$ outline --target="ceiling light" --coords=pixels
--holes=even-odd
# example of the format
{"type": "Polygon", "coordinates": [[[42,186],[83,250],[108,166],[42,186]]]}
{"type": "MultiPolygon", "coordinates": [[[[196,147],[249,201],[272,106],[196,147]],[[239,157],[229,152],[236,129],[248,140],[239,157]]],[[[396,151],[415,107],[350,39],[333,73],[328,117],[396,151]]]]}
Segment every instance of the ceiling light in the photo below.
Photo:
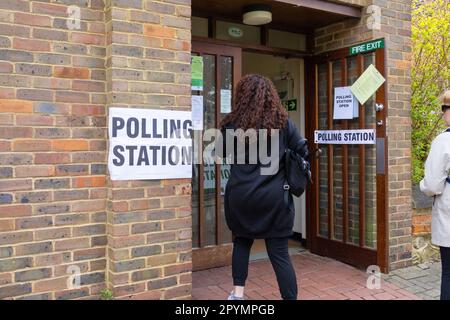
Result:
{"type": "Polygon", "coordinates": [[[244,7],[243,14],[243,23],[249,25],[262,25],[270,23],[272,20],[272,15],[270,6],[261,4],[253,4],[255,5],[251,5],[244,7]]]}

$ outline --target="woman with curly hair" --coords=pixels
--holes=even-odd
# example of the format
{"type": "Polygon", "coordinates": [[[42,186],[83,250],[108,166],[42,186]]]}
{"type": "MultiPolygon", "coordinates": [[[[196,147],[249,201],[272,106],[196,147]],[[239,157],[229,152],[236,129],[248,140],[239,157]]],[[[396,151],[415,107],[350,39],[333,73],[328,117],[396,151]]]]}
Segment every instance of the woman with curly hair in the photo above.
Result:
{"type": "Polygon", "coordinates": [[[261,168],[265,166],[259,159],[254,163],[241,163],[239,159],[249,160],[249,150],[254,142],[259,149],[262,143],[267,144],[265,150],[270,150],[271,138],[264,139],[258,134],[241,135],[234,133],[231,138],[233,142],[232,147],[224,146],[224,155],[233,154],[230,177],[226,186],[224,203],[226,222],[233,235],[232,272],[234,289],[227,300],[244,300],[244,288],[248,273],[249,255],[254,239],[265,239],[266,248],[272,265],[274,269],[282,298],[288,300],[297,300],[297,284],[295,272],[288,253],[288,239],[293,233],[293,225],[295,213],[292,195],[284,189],[285,181],[284,152],[285,148],[283,134],[286,134],[287,142],[292,149],[301,138],[300,134],[284,108],[273,84],[270,80],[260,75],[250,74],[242,78],[237,85],[236,95],[233,109],[221,122],[222,139],[229,141],[230,133],[239,129],[255,132],[266,128],[267,137],[279,137],[276,141],[278,154],[276,158],[278,170],[269,175],[261,174],[261,168]],[[236,145],[244,140],[245,149],[245,155],[239,153],[236,145]]]}

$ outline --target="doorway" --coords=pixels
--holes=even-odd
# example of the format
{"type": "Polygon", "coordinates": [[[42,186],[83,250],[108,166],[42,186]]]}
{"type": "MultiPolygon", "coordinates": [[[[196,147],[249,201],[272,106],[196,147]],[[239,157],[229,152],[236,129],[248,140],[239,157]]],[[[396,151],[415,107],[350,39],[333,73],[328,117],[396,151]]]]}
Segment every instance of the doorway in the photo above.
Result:
{"type": "Polygon", "coordinates": [[[388,265],[387,256],[387,202],[388,179],[386,120],[387,111],[386,94],[386,83],[384,83],[366,103],[358,106],[358,117],[351,120],[334,120],[333,114],[334,88],[339,87],[351,86],[371,64],[385,77],[385,63],[384,48],[352,56],[349,47],[309,59],[307,64],[308,84],[307,105],[311,106],[307,111],[307,137],[310,141],[314,141],[314,130],[344,130],[373,129],[376,136],[376,143],[371,145],[323,144],[313,145],[320,148],[321,153],[312,163],[313,183],[308,203],[310,221],[308,233],[308,246],[313,253],[333,258],[364,269],[375,264],[383,272],[387,272],[388,265]]]}
{"type": "MultiPolygon", "coordinates": [[[[291,57],[279,56],[271,54],[242,51],[242,75],[251,74],[259,74],[271,79],[277,89],[281,100],[286,103],[290,101],[292,105],[286,105],[288,111],[289,117],[293,120],[303,137],[305,137],[305,109],[304,104],[305,100],[304,65],[304,59],[291,57]]],[[[306,239],[306,193],[299,197],[294,197],[295,212],[294,227],[293,226],[294,236],[289,241],[289,253],[296,253],[304,250],[304,246],[306,239]]],[[[255,260],[267,257],[265,243],[263,239],[259,239],[254,241],[251,252],[250,260],[255,260]]]]}
{"type": "MultiPolygon", "coordinates": [[[[296,124],[302,135],[305,136],[305,105],[304,60],[300,58],[288,58],[268,54],[249,52],[243,52],[241,48],[200,41],[193,41],[192,56],[201,56],[203,63],[203,90],[192,91],[192,96],[201,96],[203,100],[203,131],[212,128],[217,128],[222,118],[226,113],[231,111],[232,101],[225,101],[224,92],[232,93],[241,76],[250,73],[257,73],[268,77],[273,81],[283,101],[289,101],[295,105],[287,106],[289,114],[296,124]]],[[[229,165],[218,165],[198,164],[193,167],[192,189],[193,251],[193,270],[195,271],[227,265],[231,264],[232,244],[232,235],[226,224],[224,212],[224,190],[229,174],[229,165]]],[[[294,197],[294,201],[296,213],[294,224],[294,237],[289,241],[290,252],[294,254],[303,250],[302,241],[306,241],[306,193],[298,198],[294,197]]],[[[252,248],[250,260],[255,260],[267,257],[264,240],[256,240],[252,248]]],[[[200,146],[202,151],[207,143],[199,141],[195,145],[200,146]]]]}

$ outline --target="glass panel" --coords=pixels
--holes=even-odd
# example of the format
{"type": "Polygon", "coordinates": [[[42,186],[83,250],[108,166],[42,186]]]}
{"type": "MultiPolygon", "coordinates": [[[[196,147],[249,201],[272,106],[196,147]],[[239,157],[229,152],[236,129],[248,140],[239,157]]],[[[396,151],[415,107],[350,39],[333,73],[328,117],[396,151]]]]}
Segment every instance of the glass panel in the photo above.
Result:
{"type": "MultiPolygon", "coordinates": [[[[365,244],[367,247],[376,249],[376,170],[376,145],[366,145],[365,158],[365,167],[366,171],[365,176],[365,188],[366,204],[365,208],[366,212],[365,221],[365,244]]],[[[365,127],[369,129],[376,129],[375,100],[375,95],[370,99],[368,100],[364,106],[365,114],[365,127]]],[[[371,64],[375,64],[375,53],[371,53],[364,56],[364,68],[367,68],[371,64]]]]}
{"type": "MultiPolygon", "coordinates": [[[[348,242],[359,246],[359,214],[360,210],[359,177],[360,170],[359,159],[359,145],[348,145],[348,184],[349,188],[348,211],[348,242]]],[[[347,85],[350,86],[358,79],[358,70],[357,57],[355,56],[347,59],[347,85]]],[[[349,129],[359,129],[359,117],[352,120],[348,120],[348,125],[349,129]]]]}
{"type": "MultiPolygon", "coordinates": [[[[222,243],[232,243],[232,234],[228,227],[226,223],[224,209],[224,193],[226,184],[230,175],[230,164],[222,164],[221,167],[221,173],[220,177],[221,181],[221,223],[222,243]]],[[[233,75],[233,57],[225,57],[221,56],[219,59],[220,66],[221,86],[221,90],[230,90],[224,93],[232,95],[233,89],[232,85],[233,75]]],[[[222,112],[222,108],[221,107],[220,112],[221,119],[226,114],[222,112]]]]}
{"type": "MultiPolygon", "coordinates": [[[[342,240],[343,238],[343,164],[343,145],[333,145],[333,221],[333,239],[338,240],[342,240]]],[[[334,88],[342,86],[342,81],[341,77],[342,71],[342,64],[341,59],[332,63],[332,92],[334,96],[334,88]]],[[[333,130],[343,130],[343,120],[333,120],[333,130]]]]}
{"type": "Polygon", "coordinates": [[[283,48],[297,50],[306,50],[306,35],[304,34],[295,33],[278,30],[273,29],[269,29],[268,34],[268,46],[276,48],[283,48]]]}
{"type": "MultiPolygon", "coordinates": [[[[204,208],[205,216],[204,227],[205,241],[204,246],[216,244],[216,186],[215,188],[216,178],[215,165],[204,163],[204,208]]],[[[215,114],[216,110],[216,57],[213,55],[203,55],[204,71],[204,89],[203,93],[204,109],[204,130],[212,128],[216,128],[215,114]]],[[[202,151],[210,143],[207,141],[203,142],[202,151]]]]}
{"type": "MultiPolygon", "coordinates": [[[[319,191],[318,195],[319,203],[319,214],[318,218],[319,230],[318,234],[324,237],[328,237],[328,145],[318,145],[322,152],[319,158],[319,191]]],[[[328,129],[328,123],[327,119],[328,115],[328,101],[327,82],[328,84],[327,75],[327,64],[320,64],[318,68],[318,122],[319,130],[324,130],[328,129]]]]}
{"type": "Polygon", "coordinates": [[[204,37],[208,37],[208,19],[206,18],[192,16],[191,19],[191,27],[192,35],[195,36],[204,37]]]}

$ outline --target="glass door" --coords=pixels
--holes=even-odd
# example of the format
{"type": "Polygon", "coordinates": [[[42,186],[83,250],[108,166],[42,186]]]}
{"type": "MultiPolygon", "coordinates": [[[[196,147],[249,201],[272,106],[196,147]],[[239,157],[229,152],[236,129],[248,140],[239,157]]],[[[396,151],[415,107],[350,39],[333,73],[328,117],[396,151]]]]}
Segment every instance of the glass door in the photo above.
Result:
{"type": "Polygon", "coordinates": [[[321,150],[320,155],[312,162],[314,178],[309,206],[310,210],[310,247],[312,252],[331,257],[359,267],[365,268],[371,265],[378,265],[384,272],[387,267],[387,219],[386,215],[387,209],[387,154],[386,119],[387,109],[385,92],[386,83],[377,90],[376,94],[363,105],[359,105],[359,116],[351,120],[333,120],[333,111],[334,89],[338,87],[351,86],[371,63],[384,75],[384,49],[349,57],[349,48],[326,54],[309,62],[309,73],[311,98],[310,103],[311,107],[310,116],[313,120],[308,131],[309,141],[313,141],[314,130],[344,130],[373,129],[376,133],[376,145],[321,144],[312,146],[321,150]],[[376,111],[375,103],[384,104],[384,109],[376,111]]]}
{"type": "MultiPolygon", "coordinates": [[[[226,224],[224,213],[224,191],[230,172],[230,165],[221,165],[206,162],[193,165],[192,192],[192,209],[193,233],[192,237],[193,253],[193,270],[200,270],[227,265],[231,263],[231,251],[232,235],[226,224]]],[[[205,130],[217,128],[223,116],[231,111],[234,86],[241,76],[241,49],[203,42],[193,42],[192,56],[201,56],[203,63],[203,90],[193,90],[192,95],[199,95],[203,97],[203,129],[197,136],[199,140],[194,143],[196,155],[203,160],[203,151],[210,141],[203,142],[201,138],[205,130]]]]}

